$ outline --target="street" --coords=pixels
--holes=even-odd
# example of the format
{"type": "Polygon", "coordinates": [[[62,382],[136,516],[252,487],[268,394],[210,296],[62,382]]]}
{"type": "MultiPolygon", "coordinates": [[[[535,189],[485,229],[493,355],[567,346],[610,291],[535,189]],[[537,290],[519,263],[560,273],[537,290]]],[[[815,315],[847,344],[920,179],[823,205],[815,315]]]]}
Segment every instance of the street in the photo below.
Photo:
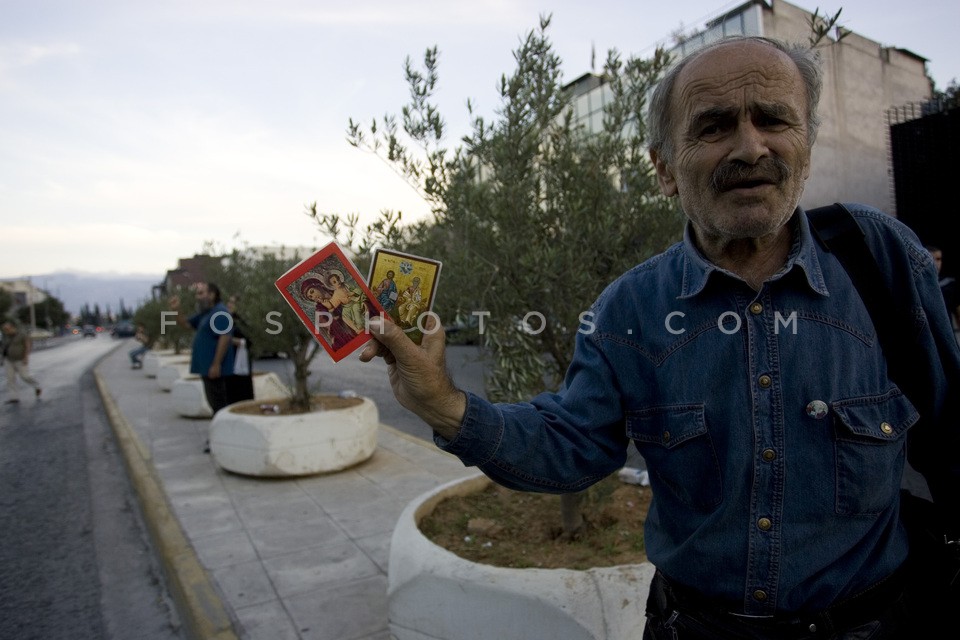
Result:
{"type": "Polygon", "coordinates": [[[179,622],[141,518],[140,512],[90,372],[96,362],[113,348],[129,348],[129,343],[101,335],[93,339],[74,336],[53,339],[34,350],[29,359],[30,372],[43,384],[43,397],[35,401],[32,389],[22,385],[20,404],[0,404],[0,619],[0,640],[57,639],[142,638],[146,640],[183,640],[179,622]]]}
{"type": "MultiPolygon", "coordinates": [[[[0,536],[0,640],[99,638],[141,638],[147,640],[184,640],[184,633],[141,517],[140,509],[93,380],[92,368],[113,349],[127,350],[135,346],[131,339],[117,340],[103,334],[93,339],[74,336],[54,339],[30,355],[30,371],[43,385],[42,399],[35,400],[31,388],[22,385],[20,404],[0,404],[0,536]]],[[[372,398],[378,407],[381,422],[420,439],[432,440],[431,431],[419,418],[399,405],[391,393],[385,362],[360,363],[355,354],[335,364],[323,352],[312,362],[310,383],[314,390],[325,393],[351,392],[372,398]]],[[[468,346],[452,346],[447,351],[448,367],[456,384],[484,397],[482,350],[468,346]]],[[[275,371],[287,385],[292,383],[292,363],[283,359],[256,360],[254,371],[275,371]]]]}

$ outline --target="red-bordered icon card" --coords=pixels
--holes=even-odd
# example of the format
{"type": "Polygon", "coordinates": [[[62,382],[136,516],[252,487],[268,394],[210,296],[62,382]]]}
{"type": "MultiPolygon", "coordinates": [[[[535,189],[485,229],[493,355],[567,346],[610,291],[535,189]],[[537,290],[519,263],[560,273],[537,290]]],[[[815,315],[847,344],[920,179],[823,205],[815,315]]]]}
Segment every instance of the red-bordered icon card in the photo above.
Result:
{"type": "Polygon", "coordinates": [[[399,325],[415,343],[420,344],[422,337],[422,317],[432,310],[442,263],[439,261],[386,249],[378,249],[373,258],[370,269],[368,283],[374,295],[381,306],[395,323],[399,325]]]}
{"type": "Polygon", "coordinates": [[[371,339],[367,323],[368,319],[386,312],[372,293],[353,264],[336,243],[330,243],[289,270],[277,279],[276,287],[304,325],[323,347],[335,362],[341,360],[371,339]]]}

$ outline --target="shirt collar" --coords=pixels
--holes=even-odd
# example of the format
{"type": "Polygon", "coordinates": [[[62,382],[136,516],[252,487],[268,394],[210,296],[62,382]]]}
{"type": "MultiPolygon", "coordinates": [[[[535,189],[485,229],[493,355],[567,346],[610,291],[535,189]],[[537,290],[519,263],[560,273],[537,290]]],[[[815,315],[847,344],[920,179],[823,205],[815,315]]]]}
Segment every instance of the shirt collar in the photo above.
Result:
{"type": "MultiPolygon", "coordinates": [[[[801,270],[810,289],[823,296],[828,296],[829,292],[824,279],[815,240],[812,235],[808,219],[803,210],[798,207],[788,222],[794,229],[793,245],[786,263],[782,269],[769,280],[779,280],[796,266],[801,270]]],[[[730,272],[715,265],[704,257],[693,241],[691,224],[688,219],[685,228],[683,242],[683,261],[681,287],[678,298],[687,298],[695,296],[703,290],[712,274],[722,273],[734,278],[741,279],[730,272]]]]}

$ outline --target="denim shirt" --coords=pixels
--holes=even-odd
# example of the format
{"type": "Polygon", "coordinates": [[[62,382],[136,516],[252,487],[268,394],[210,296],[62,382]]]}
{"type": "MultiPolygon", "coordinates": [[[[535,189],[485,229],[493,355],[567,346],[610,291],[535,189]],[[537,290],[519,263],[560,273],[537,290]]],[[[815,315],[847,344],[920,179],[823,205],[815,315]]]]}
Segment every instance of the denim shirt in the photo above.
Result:
{"type": "MultiPolygon", "coordinates": [[[[632,440],[648,465],[653,498],[644,530],[648,559],[671,579],[694,588],[733,611],[751,615],[819,611],[882,580],[903,564],[908,543],[899,519],[899,493],[908,433],[919,419],[918,410],[889,378],[871,319],[842,265],[813,238],[806,215],[799,208],[791,220],[795,240],[785,267],[755,291],[735,275],[708,262],[692,243],[689,227],[682,242],[624,274],[600,295],[578,331],[574,358],[561,389],[519,404],[492,404],[470,393],[460,433],[451,442],[435,435],[437,444],[506,486],[528,491],[577,492],[623,466],[632,440]]],[[[960,425],[947,393],[946,370],[954,381],[960,357],[930,256],[907,226],[875,208],[849,204],[857,218],[916,323],[920,343],[935,371],[931,420],[939,445],[955,447],[960,425]]],[[[955,505],[960,478],[960,456],[943,456],[923,469],[933,491],[955,505]]]]}

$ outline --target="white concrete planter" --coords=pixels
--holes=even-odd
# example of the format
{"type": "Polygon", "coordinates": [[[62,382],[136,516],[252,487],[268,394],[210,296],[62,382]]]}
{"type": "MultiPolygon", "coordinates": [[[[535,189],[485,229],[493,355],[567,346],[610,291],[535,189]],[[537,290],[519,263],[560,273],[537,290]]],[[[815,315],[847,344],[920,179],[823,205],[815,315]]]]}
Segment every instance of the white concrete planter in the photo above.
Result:
{"type": "MultiPolygon", "coordinates": [[[[210,418],[213,414],[212,410],[205,397],[202,380],[194,374],[188,374],[172,383],[171,394],[175,410],[181,417],[196,418],[210,418]]],[[[255,372],[253,378],[255,399],[261,399],[283,397],[289,395],[289,390],[281,381],[278,375],[273,372],[255,372]]]]}
{"type": "Polygon", "coordinates": [[[400,516],[391,540],[388,574],[389,623],[392,638],[399,640],[487,640],[491,638],[548,638],[552,640],[634,640],[642,636],[645,623],[645,605],[654,567],[649,563],[580,570],[554,569],[508,569],[468,561],[433,543],[420,532],[418,525],[444,498],[482,491],[492,482],[483,474],[447,483],[411,502],[400,516]]]}
{"type": "Polygon", "coordinates": [[[150,350],[144,354],[142,370],[145,376],[153,378],[157,376],[161,365],[161,361],[174,357],[182,357],[183,354],[178,355],[172,350],[150,350]]]}
{"type": "Polygon", "coordinates": [[[171,391],[174,382],[190,374],[190,360],[187,356],[186,358],[178,358],[162,359],[156,375],[157,382],[160,389],[167,392],[171,391]]]}
{"type": "Polygon", "coordinates": [[[205,397],[202,381],[199,376],[191,374],[175,381],[171,389],[171,397],[177,414],[184,417],[193,418],[209,418],[213,415],[212,410],[205,397]]]}
{"type": "Polygon", "coordinates": [[[254,372],[253,376],[254,394],[254,398],[258,400],[281,397],[288,397],[291,393],[289,388],[282,382],[277,374],[273,372],[254,372]]]}
{"type": "Polygon", "coordinates": [[[246,475],[272,477],[297,476],[342,470],[368,459],[376,450],[379,419],[377,407],[369,398],[361,397],[358,405],[342,409],[316,410],[310,413],[292,415],[239,413],[236,408],[261,404],[261,400],[242,402],[231,405],[215,415],[210,426],[210,443],[211,453],[218,464],[227,470],[246,475]]]}

